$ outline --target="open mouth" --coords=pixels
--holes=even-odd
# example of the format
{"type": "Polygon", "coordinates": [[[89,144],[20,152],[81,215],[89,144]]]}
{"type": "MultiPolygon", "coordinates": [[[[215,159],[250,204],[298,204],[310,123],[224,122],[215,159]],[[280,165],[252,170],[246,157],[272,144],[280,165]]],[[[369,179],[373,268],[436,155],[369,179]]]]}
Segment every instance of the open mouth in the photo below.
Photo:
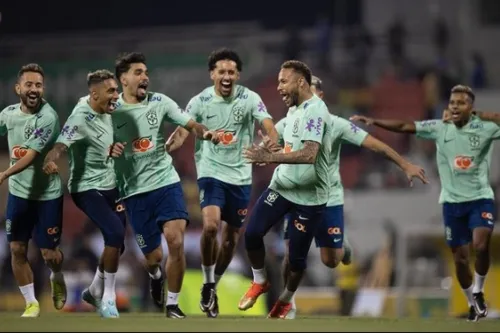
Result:
{"type": "Polygon", "coordinates": [[[459,120],[460,118],[460,112],[456,111],[452,111],[451,114],[451,118],[454,120],[459,120]]]}
{"type": "Polygon", "coordinates": [[[30,93],[32,94],[28,94],[27,97],[28,102],[33,104],[37,103],[39,98],[38,94],[34,93],[30,93]]]}
{"type": "Polygon", "coordinates": [[[116,109],[116,105],[117,101],[116,100],[112,100],[108,102],[108,111],[111,112],[115,110],[116,109]]]}
{"type": "Polygon", "coordinates": [[[146,93],[148,86],[149,83],[146,80],[145,82],[141,82],[138,87],[138,92],[141,94],[146,94],[146,93]]]}
{"type": "Polygon", "coordinates": [[[231,92],[232,88],[232,82],[228,80],[225,80],[221,81],[221,90],[226,93],[231,92]]]}
{"type": "Polygon", "coordinates": [[[288,105],[290,104],[290,95],[285,93],[281,93],[282,99],[285,104],[288,105]]]}

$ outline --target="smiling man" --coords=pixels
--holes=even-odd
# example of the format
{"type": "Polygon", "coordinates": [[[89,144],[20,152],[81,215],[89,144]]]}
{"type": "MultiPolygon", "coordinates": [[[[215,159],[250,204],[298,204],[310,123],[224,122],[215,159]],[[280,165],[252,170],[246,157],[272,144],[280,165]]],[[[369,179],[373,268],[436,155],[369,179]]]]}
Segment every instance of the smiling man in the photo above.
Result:
{"type": "Polygon", "coordinates": [[[446,240],[453,254],[457,278],[467,298],[469,309],[468,321],[475,321],[487,315],[487,309],[483,293],[484,282],[490,265],[489,245],[495,219],[494,193],[489,183],[489,172],[492,149],[492,141],[500,139],[500,126],[494,122],[484,121],[472,113],[475,96],[470,87],[459,85],[452,88],[448,108],[451,118],[450,122],[437,119],[413,122],[409,121],[372,119],[362,116],[355,116],[350,119],[370,124],[395,132],[415,134],[421,138],[435,141],[437,150],[436,155],[439,175],[442,187],[439,201],[442,205],[446,240]],[[469,246],[471,241],[476,254],[474,280],[469,265],[469,246]]]}
{"type": "MultiPolygon", "coordinates": [[[[216,292],[216,285],[230,263],[232,259],[246,214],[251,192],[252,168],[242,157],[243,148],[253,143],[254,125],[257,120],[270,138],[276,142],[277,136],[273,121],[259,95],[247,88],[236,84],[240,77],[243,65],[239,55],[232,50],[223,48],[212,52],[208,61],[208,67],[213,84],[191,99],[186,109],[192,117],[209,129],[217,132],[220,138],[220,144],[216,146],[202,142],[196,142],[195,156],[200,194],[200,203],[203,215],[203,230],[201,241],[202,268],[204,279],[201,295],[200,308],[209,317],[216,317],[218,313],[218,302],[216,292]],[[222,245],[218,251],[217,234],[221,221],[225,221],[222,230],[222,245]]],[[[180,147],[189,134],[187,130],[179,127],[171,136],[167,144],[167,150],[172,151],[180,147]]]]}

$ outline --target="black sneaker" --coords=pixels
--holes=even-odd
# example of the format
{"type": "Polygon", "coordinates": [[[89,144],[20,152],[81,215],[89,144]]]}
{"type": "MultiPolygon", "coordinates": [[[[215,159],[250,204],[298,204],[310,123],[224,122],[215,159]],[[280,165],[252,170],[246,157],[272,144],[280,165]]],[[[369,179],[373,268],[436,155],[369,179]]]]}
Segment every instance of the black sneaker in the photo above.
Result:
{"type": "Polygon", "coordinates": [[[215,283],[204,283],[201,292],[200,308],[202,312],[206,312],[213,309],[215,301],[215,283]]]}
{"type": "Polygon", "coordinates": [[[186,316],[183,312],[179,307],[177,303],[176,305],[167,305],[166,308],[166,316],[167,318],[182,319],[186,317],[186,316]]]}
{"type": "Polygon", "coordinates": [[[215,292],[214,294],[214,305],[212,309],[207,311],[206,313],[208,318],[215,318],[217,317],[219,313],[218,298],[215,292]]]}
{"type": "Polygon", "coordinates": [[[479,317],[475,309],[475,306],[470,306],[469,311],[469,313],[467,317],[467,321],[473,322],[477,322],[479,318],[479,317]]]}
{"type": "Polygon", "coordinates": [[[164,281],[163,276],[159,279],[154,279],[150,277],[150,292],[154,303],[158,308],[163,309],[164,303],[164,281]]]}
{"type": "Polygon", "coordinates": [[[479,317],[486,317],[488,313],[486,304],[484,299],[484,295],[483,292],[478,292],[480,293],[474,293],[473,295],[475,303],[475,308],[477,313],[479,317]]]}

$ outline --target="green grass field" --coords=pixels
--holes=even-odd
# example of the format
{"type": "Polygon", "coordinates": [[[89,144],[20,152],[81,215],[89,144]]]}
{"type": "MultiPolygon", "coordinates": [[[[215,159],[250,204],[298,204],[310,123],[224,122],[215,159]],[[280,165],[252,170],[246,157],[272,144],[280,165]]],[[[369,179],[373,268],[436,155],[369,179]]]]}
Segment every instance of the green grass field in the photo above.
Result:
{"type": "Polygon", "coordinates": [[[118,319],[102,319],[94,314],[45,314],[38,318],[20,318],[18,313],[8,312],[10,313],[0,313],[0,332],[27,331],[36,332],[78,331],[95,332],[144,331],[185,332],[201,331],[210,332],[220,331],[233,332],[266,332],[279,331],[283,332],[342,331],[368,331],[372,332],[393,331],[414,331],[429,332],[433,331],[476,332],[500,332],[500,320],[484,320],[474,323],[469,323],[462,319],[419,319],[351,318],[329,317],[307,317],[294,320],[274,320],[251,317],[220,317],[216,319],[210,319],[203,317],[190,317],[183,320],[168,319],[159,314],[124,314],[118,319]]]}

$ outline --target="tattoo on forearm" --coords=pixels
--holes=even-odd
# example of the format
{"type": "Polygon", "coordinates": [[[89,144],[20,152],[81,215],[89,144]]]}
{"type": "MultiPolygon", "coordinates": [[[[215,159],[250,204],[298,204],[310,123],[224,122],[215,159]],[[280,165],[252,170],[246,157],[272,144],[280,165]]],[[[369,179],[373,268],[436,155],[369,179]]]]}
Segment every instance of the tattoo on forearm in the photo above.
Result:
{"type": "Polygon", "coordinates": [[[306,141],[303,148],[297,151],[289,153],[279,153],[271,155],[271,163],[276,163],[299,164],[311,164],[315,162],[316,157],[319,150],[320,145],[318,142],[310,141],[306,141]]]}

